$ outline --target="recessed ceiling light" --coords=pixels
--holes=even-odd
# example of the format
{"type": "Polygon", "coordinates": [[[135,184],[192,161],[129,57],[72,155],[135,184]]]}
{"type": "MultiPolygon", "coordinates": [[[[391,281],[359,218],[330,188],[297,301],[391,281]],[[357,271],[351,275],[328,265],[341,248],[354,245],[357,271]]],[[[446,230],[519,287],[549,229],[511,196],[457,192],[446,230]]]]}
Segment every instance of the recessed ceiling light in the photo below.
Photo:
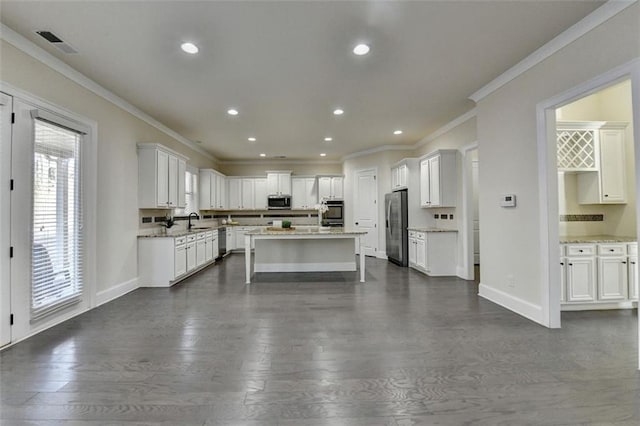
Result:
{"type": "Polygon", "coordinates": [[[354,47],[353,52],[356,55],[360,55],[358,56],[365,55],[370,52],[370,48],[368,45],[364,44],[359,44],[354,47]]]}
{"type": "Polygon", "coordinates": [[[250,137],[249,136],[248,141],[253,142],[257,141],[256,140],[256,138],[254,137],[250,137]]]}
{"type": "Polygon", "coordinates": [[[337,108],[339,109],[335,109],[333,112],[334,115],[340,115],[344,114],[344,110],[337,108]]]}
{"type": "Polygon", "coordinates": [[[404,132],[401,130],[396,130],[392,133],[395,135],[400,135],[404,132]]]}
{"type": "Polygon", "coordinates": [[[266,157],[266,155],[267,154],[263,153],[258,154],[261,156],[259,157],[266,157]]]}
{"type": "Polygon", "coordinates": [[[330,142],[334,139],[331,137],[325,137],[324,140],[326,142],[330,142]]]}
{"type": "Polygon", "coordinates": [[[322,157],[324,157],[328,154],[324,153],[320,153],[321,158],[322,157]]]}
{"type": "Polygon", "coordinates": [[[198,53],[199,49],[196,45],[190,42],[186,42],[181,45],[181,49],[185,52],[190,54],[194,54],[198,53]]]}
{"type": "Polygon", "coordinates": [[[235,116],[239,114],[238,110],[234,109],[230,109],[226,112],[230,115],[235,116]]]}

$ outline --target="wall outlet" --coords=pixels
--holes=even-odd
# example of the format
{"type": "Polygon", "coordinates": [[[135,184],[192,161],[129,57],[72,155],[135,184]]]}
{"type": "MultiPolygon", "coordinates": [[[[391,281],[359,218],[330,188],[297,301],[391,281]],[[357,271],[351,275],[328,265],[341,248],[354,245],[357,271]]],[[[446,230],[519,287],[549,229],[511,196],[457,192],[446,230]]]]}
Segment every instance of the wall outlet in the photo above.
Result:
{"type": "Polygon", "coordinates": [[[440,215],[438,214],[434,214],[434,219],[439,219],[440,217],[440,215]]]}
{"type": "Polygon", "coordinates": [[[454,219],[454,215],[452,214],[450,214],[449,217],[450,220],[453,220],[454,219]]]}
{"type": "Polygon", "coordinates": [[[507,287],[511,288],[515,288],[515,280],[514,276],[510,274],[511,275],[507,275],[507,287]]]}

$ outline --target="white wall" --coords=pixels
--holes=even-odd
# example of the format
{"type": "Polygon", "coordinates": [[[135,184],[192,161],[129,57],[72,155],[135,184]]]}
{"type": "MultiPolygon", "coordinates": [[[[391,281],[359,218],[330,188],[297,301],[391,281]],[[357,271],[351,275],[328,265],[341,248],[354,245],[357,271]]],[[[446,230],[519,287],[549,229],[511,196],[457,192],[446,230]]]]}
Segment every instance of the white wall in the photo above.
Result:
{"type": "Polygon", "coordinates": [[[205,157],[109,102],[82,87],[4,41],[0,41],[0,55],[2,59],[2,80],[11,85],[46,100],[51,103],[91,118],[98,123],[98,155],[97,224],[97,292],[103,292],[137,278],[137,237],[138,229],[137,172],[138,168],[136,146],[137,142],[158,142],[189,157],[189,163],[197,167],[212,167],[213,163],[205,157]]]}
{"type": "Polygon", "coordinates": [[[532,319],[542,322],[542,289],[546,287],[541,274],[540,233],[540,215],[536,122],[536,105],[541,102],[640,56],[639,21],[639,7],[637,3],[594,29],[480,101],[477,107],[479,153],[481,164],[479,171],[480,183],[480,214],[482,226],[481,248],[482,258],[481,282],[490,293],[503,295],[503,304],[516,310],[525,305],[529,306],[532,319]],[[518,196],[518,208],[505,210],[499,206],[500,194],[513,193],[518,196]],[[513,276],[513,286],[509,285],[509,275],[513,276]]]}
{"type": "Polygon", "coordinates": [[[215,169],[228,176],[264,176],[266,171],[275,170],[281,170],[292,171],[293,175],[302,176],[306,175],[311,176],[323,174],[342,174],[342,164],[334,163],[324,163],[320,162],[314,163],[279,162],[281,163],[267,162],[263,164],[260,162],[253,163],[219,163],[215,169]]]}

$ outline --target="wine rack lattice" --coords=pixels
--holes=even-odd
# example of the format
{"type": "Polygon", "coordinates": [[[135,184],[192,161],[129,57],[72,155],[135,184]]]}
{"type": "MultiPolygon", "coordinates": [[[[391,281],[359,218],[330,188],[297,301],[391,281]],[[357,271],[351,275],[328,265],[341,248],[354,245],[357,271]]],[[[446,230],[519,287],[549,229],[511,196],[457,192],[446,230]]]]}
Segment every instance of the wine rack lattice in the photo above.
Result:
{"type": "Polygon", "coordinates": [[[557,160],[559,169],[568,170],[596,170],[597,165],[596,161],[595,142],[595,130],[557,130],[557,160]]]}

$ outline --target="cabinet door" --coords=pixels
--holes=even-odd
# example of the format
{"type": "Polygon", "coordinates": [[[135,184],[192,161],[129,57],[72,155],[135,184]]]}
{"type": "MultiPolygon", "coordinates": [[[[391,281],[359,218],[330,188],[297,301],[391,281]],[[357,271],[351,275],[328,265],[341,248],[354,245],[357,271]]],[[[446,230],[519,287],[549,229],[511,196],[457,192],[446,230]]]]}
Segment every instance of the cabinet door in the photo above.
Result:
{"type": "Polygon", "coordinates": [[[418,266],[426,269],[427,268],[426,249],[425,240],[422,238],[418,237],[416,241],[416,263],[418,266]]]}
{"type": "Polygon", "coordinates": [[[196,267],[202,266],[205,262],[206,254],[206,241],[205,239],[201,239],[196,242],[196,267]]]}
{"type": "Polygon", "coordinates": [[[205,262],[210,262],[214,257],[213,238],[207,238],[205,241],[205,262]]]}
{"type": "Polygon", "coordinates": [[[165,207],[169,206],[169,155],[162,151],[156,151],[157,155],[156,176],[157,181],[156,185],[157,191],[156,198],[158,207],[165,207]]]}
{"type": "Polygon", "coordinates": [[[278,185],[279,193],[282,194],[287,195],[291,195],[292,188],[291,187],[291,175],[288,173],[281,173],[279,174],[278,175],[278,185]]]}
{"type": "Polygon", "coordinates": [[[177,159],[177,164],[178,168],[177,173],[178,182],[177,180],[177,206],[180,208],[184,208],[186,205],[186,199],[185,195],[186,185],[186,163],[183,159],[177,159]]]}
{"type": "Polygon", "coordinates": [[[638,300],[639,288],[637,256],[632,256],[634,257],[629,257],[629,266],[628,270],[629,286],[629,298],[633,300],[638,300]]]}
{"type": "Polygon", "coordinates": [[[429,159],[429,205],[433,207],[441,205],[440,198],[441,200],[440,185],[440,156],[436,156],[429,159]]]}
{"type": "Polygon", "coordinates": [[[254,209],[267,209],[267,178],[255,178],[254,181],[254,209]]]}
{"type": "Polygon", "coordinates": [[[560,282],[561,286],[560,301],[562,303],[566,302],[567,298],[566,297],[567,288],[566,281],[567,267],[566,262],[564,258],[561,258],[560,263],[560,282]]]}
{"type": "Polygon", "coordinates": [[[235,249],[235,231],[231,228],[227,228],[226,233],[226,252],[229,253],[230,251],[235,249]]]}
{"type": "Polygon", "coordinates": [[[422,207],[430,207],[430,196],[429,191],[430,185],[429,160],[423,160],[420,164],[420,198],[422,207]]]}
{"type": "Polygon", "coordinates": [[[226,209],[228,205],[227,194],[227,178],[221,175],[216,175],[216,191],[217,189],[216,198],[216,202],[217,208],[222,209],[226,209]]]}
{"type": "Polygon", "coordinates": [[[408,170],[408,166],[407,165],[403,165],[398,168],[398,187],[401,188],[407,187],[408,170]]]}
{"type": "Polygon", "coordinates": [[[605,257],[599,257],[598,264],[598,269],[599,273],[598,280],[598,300],[618,300],[627,298],[628,290],[628,277],[627,258],[617,256],[605,257]]]}
{"type": "MultiPolygon", "coordinates": [[[[178,158],[172,155],[168,155],[168,202],[170,207],[174,208],[178,206],[178,184],[179,180],[178,173],[178,158]]],[[[184,185],[184,178],[182,181],[184,185]]]]}
{"type": "Polygon", "coordinates": [[[292,199],[291,201],[293,209],[301,209],[306,208],[307,204],[306,183],[305,179],[301,178],[292,178],[292,199]]]}
{"type": "Polygon", "coordinates": [[[595,296],[596,292],[595,285],[595,258],[591,257],[585,258],[567,258],[567,302],[590,302],[595,301],[595,296]]]}
{"type": "Polygon", "coordinates": [[[187,272],[187,268],[186,261],[187,263],[186,252],[186,245],[175,247],[174,256],[174,277],[179,277],[187,272]]]}
{"type": "Polygon", "coordinates": [[[622,130],[602,130],[600,133],[601,183],[602,202],[612,202],[620,203],[625,201],[625,146],[622,130]]]}
{"type": "Polygon", "coordinates": [[[235,231],[235,248],[238,249],[244,250],[245,248],[245,238],[246,230],[242,228],[236,228],[235,231]]]}
{"type": "Polygon", "coordinates": [[[320,202],[323,199],[329,199],[331,196],[331,187],[332,183],[330,177],[322,177],[318,178],[318,198],[320,202]]]}
{"type": "Polygon", "coordinates": [[[334,177],[331,181],[331,194],[332,198],[339,199],[343,199],[344,196],[343,191],[343,178],[341,177],[334,177]]]}
{"type": "Polygon", "coordinates": [[[279,189],[278,174],[276,173],[267,173],[267,189],[268,195],[276,195],[279,193],[279,189]]]}
{"type": "Polygon", "coordinates": [[[212,260],[218,257],[219,253],[218,237],[214,237],[211,244],[212,248],[212,260]]]}
{"type": "Polygon", "coordinates": [[[254,209],[254,195],[255,197],[254,188],[254,179],[250,178],[242,178],[241,200],[242,198],[241,204],[241,208],[246,209],[254,209]]]}
{"type": "Polygon", "coordinates": [[[314,178],[306,178],[305,181],[305,197],[306,201],[305,204],[306,208],[310,209],[314,207],[318,202],[317,198],[316,179],[314,178]]]}
{"type": "Polygon", "coordinates": [[[196,243],[194,242],[192,243],[188,243],[186,246],[186,260],[187,272],[191,271],[191,270],[195,269],[196,265],[196,243]]]}
{"type": "Polygon", "coordinates": [[[229,188],[228,193],[229,209],[242,209],[242,187],[241,185],[243,180],[239,179],[228,179],[228,186],[229,188]]]}
{"type": "Polygon", "coordinates": [[[399,187],[399,167],[395,167],[391,169],[391,187],[393,191],[399,187]]]}
{"type": "Polygon", "coordinates": [[[409,241],[409,248],[408,246],[409,255],[408,259],[410,264],[417,264],[417,242],[415,237],[410,237],[408,241],[409,241]]]}
{"type": "Polygon", "coordinates": [[[208,209],[214,207],[215,192],[213,187],[214,183],[213,179],[215,175],[208,171],[204,170],[199,172],[199,205],[201,209],[208,209]]]}

